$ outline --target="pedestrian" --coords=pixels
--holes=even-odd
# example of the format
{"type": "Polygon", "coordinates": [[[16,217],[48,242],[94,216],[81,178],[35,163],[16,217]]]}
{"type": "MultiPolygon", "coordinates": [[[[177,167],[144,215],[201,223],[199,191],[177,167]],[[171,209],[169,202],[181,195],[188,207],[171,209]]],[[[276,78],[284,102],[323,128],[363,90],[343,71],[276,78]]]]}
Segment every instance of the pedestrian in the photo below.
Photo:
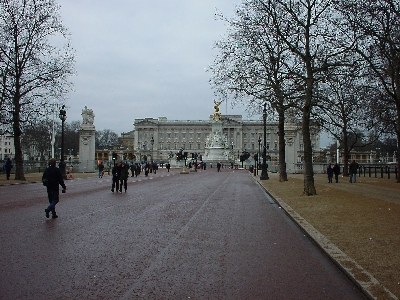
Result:
{"type": "Polygon", "coordinates": [[[138,175],[140,175],[141,171],[141,167],[142,168],[140,163],[138,163],[136,164],[135,173],[136,178],[138,175]]]}
{"type": "Polygon", "coordinates": [[[221,164],[219,161],[217,164],[217,172],[221,172],[221,164]]]}
{"type": "Polygon", "coordinates": [[[6,174],[6,160],[3,164],[2,168],[3,172],[3,174],[6,174]]]}
{"type": "Polygon", "coordinates": [[[206,169],[206,162],[203,162],[203,167],[205,171],[206,169]]]}
{"type": "Polygon", "coordinates": [[[102,178],[103,176],[104,168],[104,164],[103,166],[102,160],[98,166],[98,172],[99,178],[102,178]]]}
{"type": "Polygon", "coordinates": [[[145,176],[147,177],[149,173],[150,169],[150,165],[151,164],[147,163],[145,165],[145,176]]]}
{"type": "Polygon", "coordinates": [[[170,170],[170,163],[167,163],[166,166],[168,173],[170,170]]]}
{"type": "Polygon", "coordinates": [[[332,164],[329,164],[327,170],[328,179],[328,183],[332,183],[333,174],[334,172],[333,173],[333,169],[331,165],[332,164]]]}
{"type": "Polygon", "coordinates": [[[113,167],[112,172],[112,188],[111,190],[113,193],[115,188],[117,193],[119,189],[119,179],[121,167],[121,165],[122,164],[118,163],[113,167]]]}
{"type": "Polygon", "coordinates": [[[335,179],[336,183],[338,183],[338,179],[340,172],[340,168],[338,164],[335,164],[333,168],[334,176],[335,174],[335,179]]]}
{"type": "Polygon", "coordinates": [[[155,161],[154,163],[153,161],[152,168],[154,172],[155,175],[158,169],[158,165],[155,161]]]}
{"type": "Polygon", "coordinates": [[[131,177],[134,177],[135,175],[136,164],[134,163],[132,163],[130,167],[131,171],[131,177]]]}
{"type": "Polygon", "coordinates": [[[349,173],[350,179],[350,183],[356,183],[356,177],[359,166],[357,162],[354,160],[353,160],[349,167],[349,173]]]}
{"type": "Polygon", "coordinates": [[[124,190],[126,193],[127,189],[127,180],[129,176],[129,166],[123,162],[121,164],[120,170],[120,174],[119,178],[120,182],[119,188],[119,192],[122,193],[122,187],[124,187],[124,190]]]}
{"type": "Polygon", "coordinates": [[[13,166],[10,158],[8,158],[6,162],[5,168],[6,172],[6,179],[9,180],[10,178],[11,170],[13,166]]]}
{"type": "Polygon", "coordinates": [[[56,204],[59,202],[59,184],[62,188],[62,193],[66,193],[66,186],[64,182],[62,174],[60,169],[56,167],[56,159],[52,158],[49,161],[49,165],[46,169],[43,174],[42,179],[43,184],[47,187],[47,191],[49,203],[49,206],[45,210],[45,214],[46,218],[49,218],[49,213],[52,212],[52,218],[58,218],[55,209],[56,204]]]}

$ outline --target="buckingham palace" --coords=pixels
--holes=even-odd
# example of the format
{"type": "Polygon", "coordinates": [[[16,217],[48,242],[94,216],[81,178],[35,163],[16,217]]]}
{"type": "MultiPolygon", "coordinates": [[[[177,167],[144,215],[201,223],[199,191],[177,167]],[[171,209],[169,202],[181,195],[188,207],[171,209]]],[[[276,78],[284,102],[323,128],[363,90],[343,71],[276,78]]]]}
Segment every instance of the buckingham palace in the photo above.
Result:
{"type": "MultiPolygon", "coordinates": [[[[204,154],[206,145],[206,140],[211,133],[212,125],[212,115],[209,120],[169,120],[165,117],[153,118],[135,119],[134,124],[135,130],[132,132],[134,136],[134,148],[136,159],[141,160],[145,155],[147,160],[162,161],[166,161],[175,153],[181,149],[189,154],[195,153],[200,156],[204,154]]],[[[245,151],[249,152],[251,156],[262,151],[264,131],[263,120],[243,120],[242,115],[226,115],[221,119],[222,123],[223,133],[227,142],[227,148],[230,152],[229,161],[234,162],[238,162],[240,154],[245,151]]],[[[301,128],[289,124],[285,124],[286,163],[288,172],[294,171],[297,165],[303,161],[303,145],[301,132],[301,128]]],[[[278,162],[278,122],[268,122],[266,125],[266,149],[268,160],[273,164],[278,162]]],[[[319,150],[319,133],[312,135],[312,143],[313,149],[319,150]]]]}

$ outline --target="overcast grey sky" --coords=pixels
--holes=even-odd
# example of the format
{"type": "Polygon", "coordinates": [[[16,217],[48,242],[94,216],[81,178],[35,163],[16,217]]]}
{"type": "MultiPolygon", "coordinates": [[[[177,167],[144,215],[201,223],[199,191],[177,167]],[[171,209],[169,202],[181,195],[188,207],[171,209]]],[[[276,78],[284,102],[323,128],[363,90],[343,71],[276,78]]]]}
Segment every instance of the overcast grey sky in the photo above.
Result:
{"type": "MultiPolygon", "coordinates": [[[[213,63],[214,57],[219,53],[212,46],[226,33],[227,27],[224,22],[215,18],[216,9],[228,17],[233,16],[236,6],[240,4],[241,0],[62,0],[56,0],[61,6],[61,18],[71,34],[71,43],[76,52],[76,76],[72,78],[74,89],[67,97],[67,121],[82,121],[81,113],[85,105],[94,111],[96,130],[110,129],[119,135],[134,129],[134,118],[151,118],[166,117],[170,120],[207,120],[214,111],[213,106],[214,95],[209,82],[211,74],[206,72],[206,68],[213,63]]],[[[231,108],[230,103],[223,103],[220,108],[222,114],[241,114],[244,119],[261,119],[260,115],[248,116],[243,106],[231,108]]],[[[329,141],[324,135],[321,139],[321,146],[325,146],[329,141]]]]}
{"type": "MultiPolygon", "coordinates": [[[[72,47],[76,50],[76,66],[77,76],[72,78],[75,91],[67,96],[67,114],[69,122],[82,120],[81,113],[85,105],[94,111],[96,130],[110,129],[118,133],[132,131],[135,118],[158,117],[163,116],[171,120],[207,120],[214,111],[213,106],[214,95],[209,83],[210,74],[204,70],[213,62],[214,57],[218,52],[213,47],[215,41],[219,40],[227,28],[224,22],[215,19],[216,8],[227,16],[232,16],[236,5],[240,4],[240,0],[118,0],[114,1],[96,0],[57,0],[61,7],[61,14],[63,22],[71,34],[72,47]]],[[[232,108],[224,103],[220,108],[222,114],[241,114],[247,119],[244,107],[232,108]]],[[[255,115],[252,119],[261,118],[255,115]]]]}

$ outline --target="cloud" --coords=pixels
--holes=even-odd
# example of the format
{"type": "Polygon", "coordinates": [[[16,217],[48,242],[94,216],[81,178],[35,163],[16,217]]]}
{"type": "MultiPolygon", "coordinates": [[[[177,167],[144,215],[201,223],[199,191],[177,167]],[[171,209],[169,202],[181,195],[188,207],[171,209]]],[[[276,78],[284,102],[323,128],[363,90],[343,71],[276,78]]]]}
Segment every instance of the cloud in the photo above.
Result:
{"type": "MultiPolygon", "coordinates": [[[[68,120],[82,120],[80,115],[85,104],[95,112],[95,125],[97,130],[109,129],[119,133],[133,130],[134,118],[139,118],[164,116],[171,120],[206,120],[213,111],[213,92],[208,82],[210,74],[205,72],[205,68],[211,64],[216,53],[212,46],[225,32],[226,28],[223,22],[214,20],[215,8],[231,16],[236,4],[230,0],[210,1],[212,0],[121,1],[59,0],[61,7],[61,16],[65,25],[71,33],[72,45],[76,52],[76,63],[77,76],[73,78],[75,92],[68,95],[68,120]]],[[[245,114],[243,107],[232,110],[228,109],[227,114],[245,114]]]]}

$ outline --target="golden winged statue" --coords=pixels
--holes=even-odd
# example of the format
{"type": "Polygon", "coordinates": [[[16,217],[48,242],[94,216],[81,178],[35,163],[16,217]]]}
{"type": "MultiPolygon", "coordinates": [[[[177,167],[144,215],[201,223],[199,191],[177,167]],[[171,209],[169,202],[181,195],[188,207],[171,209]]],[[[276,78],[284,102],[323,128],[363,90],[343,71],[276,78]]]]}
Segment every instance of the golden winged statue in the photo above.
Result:
{"type": "Polygon", "coordinates": [[[215,111],[212,117],[213,120],[221,120],[222,118],[222,116],[220,112],[219,111],[219,107],[223,101],[220,101],[218,102],[214,100],[214,107],[215,111]]]}

